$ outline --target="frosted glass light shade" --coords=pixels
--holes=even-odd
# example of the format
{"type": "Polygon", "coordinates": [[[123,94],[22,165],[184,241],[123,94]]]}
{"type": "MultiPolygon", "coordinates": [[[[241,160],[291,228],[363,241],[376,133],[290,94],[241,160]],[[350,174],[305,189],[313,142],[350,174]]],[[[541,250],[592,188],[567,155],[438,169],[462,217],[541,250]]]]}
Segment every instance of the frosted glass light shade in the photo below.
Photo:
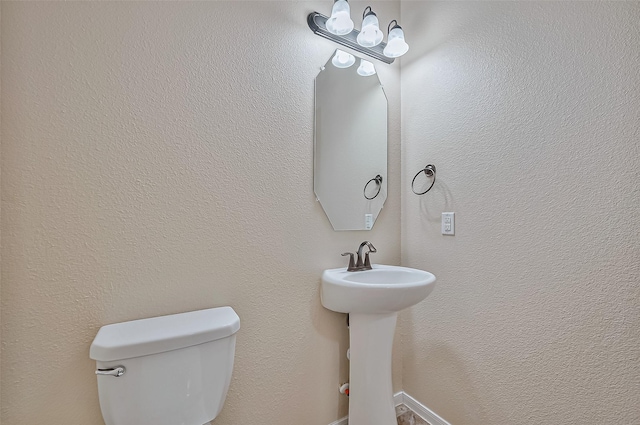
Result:
{"type": "Polygon", "coordinates": [[[354,28],[354,24],[350,17],[350,7],[347,0],[336,0],[333,6],[331,17],[327,20],[326,25],[327,30],[333,34],[340,35],[345,35],[351,32],[354,28]]]}
{"type": "Polygon", "coordinates": [[[335,54],[332,60],[332,64],[338,68],[347,68],[351,66],[355,63],[355,57],[350,54],[338,49],[335,54]]]}
{"type": "Polygon", "coordinates": [[[370,76],[376,74],[376,71],[374,66],[373,63],[363,59],[361,59],[360,65],[357,70],[357,73],[362,76],[370,76]]]}
{"type": "Polygon", "coordinates": [[[379,22],[376,14],[370,11],[366,15],[363,20],[362,27],[361,31],[358,36],[357,39],[358,44],[364,47],[373,47],[381,43],[383,38],[383,33],[379,27],[379,22]]]}
{"type": "Polygon", "coordinates": [[[403,55],[408,51],[409,47],[404,38],[404,33],[401,27],[396,25],[389,33],[387,45],[383,50],[383,54],[388,57],[394,58],[399,57],[403,55]]]}

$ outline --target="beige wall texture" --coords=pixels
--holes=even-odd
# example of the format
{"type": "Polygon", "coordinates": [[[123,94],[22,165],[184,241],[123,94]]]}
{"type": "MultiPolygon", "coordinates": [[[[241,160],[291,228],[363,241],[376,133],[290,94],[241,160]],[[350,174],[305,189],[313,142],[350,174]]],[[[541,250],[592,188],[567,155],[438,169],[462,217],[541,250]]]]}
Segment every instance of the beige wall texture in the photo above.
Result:
{"type": "MultiPolygon", "coordinates": [[[[399,64],[378,70],[389,99],[389,198],[372,232],[334,232],[312,192],[314,78],[336,46],[311,33],[305,19],[311,10],[330,12],[326,2],[2,2],[2,283],[2,424],[101,424],[93,362],[88,358],[89,346],[99,327],[109,323],[230,304],[239,314],[242,328],[238,334],[234,374],[226,404],[215,424],[326,424],[346,414],[346,398],[338,393],[338,384],[347,380],[347,332],[344,315],[323,310],[318,298],[321,270],[346,264],[340,255],[368,238],[377,245],[376,261],[393,264],[400,262],[400,107],[399,64]]],[[[399,2],[378,2],[375,9],[386,22],[400,15],[399,2]]],[[[400,389],[401,354],[396,357],[396,389],[400,389]]],[[[361,11],[367,4],[354,2],[354,10],[361,11]]]]}
{"type": "MultiPolygon", "coordinates": [[[[88,347],[99,326],[120,321],[231,304],[241,317],[234,375],[227,402],[216,424],[326,424],[346,414],[346,400],[337,393],[337,384],[347,379],[345,318],[320,306],[318,288],[321,269],[343,265],[340,253],[369,238],[379,247],[376,262],[398,264],[402,234],[402,264],[431,270],[438,278],[436,290],[423,302],[402,315],[394,365],[395,384],[455,424],[632,424],[640,422],[640,281],[639,100],[639,3],[535,2],[375,2],[382,23],[401,16],[411,49],[402,62],[402,174],[400,170],[400,66],[377,67],[389,99],[389,198],[372,232],[334,232],[312,192],[313,79],[335,47],[310,32],[304,19],[311,10],[329,11],[325,2],[121,2],[1,2],[1,228],[2,424],[102,424],[88,347]],[[409,191],[410,180],[427,162],[438,165],[438,182],[431,193],[418,198],[409,191]],[[445,237],[439,234],[441,211],[456,211],[457,236],[445,237]],[[400,223],[400,175],[402,179],[402,227],[400,223]]],[[[352,2],[355,17],[368,3],[352,2]]]]}
{"type": "MultiPolygon", "coordinates": [[[[2,252],[1,248],[2,244],[1,239],[1,217],[2,213],[1,202],[1,192],[0,194],[0,409],[1,411],[2,401],[1,387],[2,377],[2,349],[1,351],[2,343],[2,303],[1,299],[2,289],[1,281],[2,281],[1,275],[2,265],[2,252]]],[[[1,21],[2,23],[1,13],[2,7],[0,1],[0,82],[1,80],[2,72],[1,59],[2,57],[1,52],[2,38],[1,21]]],[[[0,112],[0,193],[1,191],[1,162],[2,130],[2,115],[0,112]]],[[[1,83],[0,86],[0,106],[2,102],[1,93],[1,83]]],[[[1,414],[0,414],[0,425],[2,421],[1,414]]]]}
{"type": "Polygon", "coordinates": [[[420,2],[406,1],[402,3],[402,22],[412,50],[402,60],[402,143],[403,149],[402,264],[431,270],[439,279],[434,293],[403,317],[403,389],[454,424],[528,425],[533,424],[640,424],[640,43],[640,2],[420,2]],[[438,182],[431,192],[419,198],[409,191],[410,178],[427,163],[436,164],[438,182]],[[440,235],[440,212],[456,211],[456,236],[440,235]]]}

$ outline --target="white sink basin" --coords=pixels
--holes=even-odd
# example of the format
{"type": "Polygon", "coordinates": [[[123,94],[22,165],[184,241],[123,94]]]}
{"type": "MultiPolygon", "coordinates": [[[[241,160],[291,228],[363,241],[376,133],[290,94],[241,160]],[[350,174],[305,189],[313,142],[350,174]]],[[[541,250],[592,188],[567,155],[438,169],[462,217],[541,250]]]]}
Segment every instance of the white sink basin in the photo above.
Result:
{"type": "Polygon", "coordinates": [[[405,267],[382,265],[374,265],[372,270],[353,272],[347,272],[345,268],[324,270],[322,277],[321,294],[322,305],[329,310],[344,313],[379,314],[397,312],[418,303],[428,296],[433,289],[436,279],[434,275],[425,271],[405,267]]]}
{"type": "Polygon", "coordinates": [[[382,265],[374,265],[372,270],[356,272],[347,272],[345,268],[325,270],[322,275],[321,296],[322,305],[331,311],[350,314],[350,374],[349,425],[397,425],[394,404],[391,368],[392,360],[392,346],[398,312],[423,300],[434,289],[436,277],[428,272],[410,268],[382,265]]]}

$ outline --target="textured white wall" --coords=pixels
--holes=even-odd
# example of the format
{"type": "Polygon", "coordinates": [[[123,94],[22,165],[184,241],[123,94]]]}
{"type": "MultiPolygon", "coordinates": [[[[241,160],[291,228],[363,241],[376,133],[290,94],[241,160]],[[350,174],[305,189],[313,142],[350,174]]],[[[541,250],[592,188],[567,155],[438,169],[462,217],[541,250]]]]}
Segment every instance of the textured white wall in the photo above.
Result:
{"type": "MultiPolygon", "coordinates": [[[[336,46],[312,34],[305,21],[311,10],[328,10],[327,2],[2,2],[2,326],[2,425],[43,424],[61,425],[102,423],[88,347],[99,327],[107,323],[223,305],[234,306],[243,324],[238,336],[235,371],[226,406],[215,424],[327,424],[346,413],[346,399],[337,393],[337,385],[347,377],[345,354],[348,338],[343,316],[322,309],[318,289],[321,270],[345,264],[340,254],[368,238],[377,245],[376,261],[398,265],[400,258],[400,98],[398,65],[378,70],[390,102],[389,198],[372,232],[334,232],[312,192],[313,80],[336,46]]],[[[385,22],[400,15],[399,2],[376,3],[376,10],[385,22]]],[[[367,4],[355,3],[354,10],[362,10],[367,4]]],[[[402,370],[399,355],[394,370],[402,370]]]]}
{"type": "Polygon", "coordinates": [[[402,1],[402,23],[412,50],[402,60],[402,139],[403,145],[402,264],[431,270],[439,278],[435,292],[403,317],[404,389],[454,424],[528,425],[533,424],[640,424],[640,150],[640,2],[422,2],[402,1]],[[419,198],[408,191],[412,176],[427,163],[437,164],[438,182],[433,191],[419,198]],[[440,236],[440,212],[456,211],[456,237],[440,236]]]}

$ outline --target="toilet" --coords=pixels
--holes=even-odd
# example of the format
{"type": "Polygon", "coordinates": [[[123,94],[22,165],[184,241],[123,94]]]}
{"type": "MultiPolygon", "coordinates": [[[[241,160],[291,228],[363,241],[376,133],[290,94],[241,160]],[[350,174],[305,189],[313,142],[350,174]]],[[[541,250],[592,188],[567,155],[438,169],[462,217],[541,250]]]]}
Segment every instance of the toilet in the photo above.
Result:
{"type": "Polygon", "coordinates": [[[228,390],[234,363],[236,333],[240,327],[239,317],[231,307],[221,307],[107,325],[99,330],[90,348],[90,358],[96,361],[99,399],[103,417],[106,425],[201,425],[209,423],[221,412],[228,390]]]}

